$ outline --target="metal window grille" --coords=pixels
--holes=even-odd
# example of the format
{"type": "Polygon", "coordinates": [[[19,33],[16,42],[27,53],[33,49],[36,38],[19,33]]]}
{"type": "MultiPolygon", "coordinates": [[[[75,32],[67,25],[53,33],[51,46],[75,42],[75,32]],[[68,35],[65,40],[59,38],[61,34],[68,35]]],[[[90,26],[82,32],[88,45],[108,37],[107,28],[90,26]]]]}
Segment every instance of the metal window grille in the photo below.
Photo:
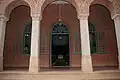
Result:
{"type": "Polygon", "coordinates": [[[27,25],[26,23],[23,34],[22,48],[24,50],[22,50],[24,54],[30,54],[31,42],[31,35],[32,25],[33,24],[29,23],[27,25]]]}
{"type": "Polygon", "coordinates": [[[93,24],[89,22],[89,31],[90,41],[90,45],[91,53],[94,54],[99,54],[106,53],[106,52],[105,45],[106,47],[105,33],[103,32],[97,32],[94,25],[93,24]]]}

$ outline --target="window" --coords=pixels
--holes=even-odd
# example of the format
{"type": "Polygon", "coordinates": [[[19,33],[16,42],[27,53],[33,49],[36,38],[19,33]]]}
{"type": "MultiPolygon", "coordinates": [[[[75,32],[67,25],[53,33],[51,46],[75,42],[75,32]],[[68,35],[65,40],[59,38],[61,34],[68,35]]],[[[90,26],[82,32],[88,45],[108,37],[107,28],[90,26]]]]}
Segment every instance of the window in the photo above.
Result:
{"type": "Polygon", "coordinates": [[[55,34],[60,33],[64,33],[68,34],[68,28],[66,27],[67,26],[62,23],[60,22],[56,24],[55,23],[52,33],[57,33],[55,34]]]}
{"type": "Polygon", "coordinates": [[[25,27],[23,35],[23,53],[26,54],[30,54],[31,41],[31,34],[32,24],[30,23],[26,25],[25,26],[25,27]]]}
{"type": "Polygon", "coordinates": [[[89,30],[90,42],[90,46],[91,52],[92,54],[97,53],[98,54],[105,53],[105,37],[104,32],[97,32],[95,26],[91,23],[89,21],[88,25],[89,23],[89,30]]]}
{"type": "Polygon", "coordinates": [[[69,40],[69,38],[67,37],[69,34],[67,26],[61,22],[58,22],[58,23],[54,25],[54,27],[52,31],[53,39],[54,40],[53,43],[55,45],[66,45],[69,40]]]}

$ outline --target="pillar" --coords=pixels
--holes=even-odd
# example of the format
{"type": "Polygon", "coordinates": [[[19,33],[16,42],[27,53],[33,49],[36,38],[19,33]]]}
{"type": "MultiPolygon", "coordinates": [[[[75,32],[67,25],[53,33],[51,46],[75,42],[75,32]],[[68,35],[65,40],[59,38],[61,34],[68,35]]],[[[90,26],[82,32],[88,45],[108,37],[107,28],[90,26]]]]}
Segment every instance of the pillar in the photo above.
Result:
{"type": "Polygon", "coordinates": [[[88,22],[88,15],[86,14],[81,15],[79,16],[80,24],[80,30],[81,40],[81,44],[82,58],[82,63],[81,68],[83,72],[92,72],[93,70],[91,57],[90,50],[90,42],[89,35],[88,22]]]}
{"type": "Polygon", "coordinates": [[[5,15],[0,15],[0,71],[4,70],[3,69],[3,57],[4,43],[5,36],[6,22],[8,21],[7,17],[3,16],[5,15]]]}
{"type": "Polygon", "coordinates": [[[40,46],[39,48],[40,44],[40,17],[36,15],[34,16],[32,16],[32,29],[31,42],[31,52],[30,61],[29,68],[29,72],[39,72],[39,52],[40,46]]]}
{"type": "Polygon", "coordinates": [[[115,25],[115,29],[117,41],[118,52],[118,56],[119,68],[120,70],[120,14],[115,14],[113,17],[113,18],[115,25]]]}

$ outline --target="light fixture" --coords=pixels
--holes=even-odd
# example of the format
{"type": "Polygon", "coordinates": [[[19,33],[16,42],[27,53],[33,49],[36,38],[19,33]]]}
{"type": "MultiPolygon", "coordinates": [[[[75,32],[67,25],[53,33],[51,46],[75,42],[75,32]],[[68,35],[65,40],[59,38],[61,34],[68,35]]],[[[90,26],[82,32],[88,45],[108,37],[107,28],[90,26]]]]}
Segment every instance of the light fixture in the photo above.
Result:
{"type": "Polygon", "coordinates": [[[60,35],[59,39],[61,40],[62,38],[60,35]]]}

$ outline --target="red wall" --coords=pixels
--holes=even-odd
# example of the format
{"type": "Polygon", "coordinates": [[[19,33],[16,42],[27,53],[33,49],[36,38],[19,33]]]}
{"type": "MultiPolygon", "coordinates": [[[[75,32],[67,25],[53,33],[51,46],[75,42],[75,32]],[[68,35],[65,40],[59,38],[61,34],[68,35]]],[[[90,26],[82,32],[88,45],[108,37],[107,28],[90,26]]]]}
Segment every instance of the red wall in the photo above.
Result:
{"type": "MultiPolygon", "coordinates": [[[[9,22],[7,23],[6,34],[5,42],[4,55],[4,68],[13,67],[28,67],[29,63],[29,58],[28,54],[26,57],[22,52],[22,36],[24,29],[25,24],[31,21],[30,12],[30,11],[29,7],[23,6],[22,6],[15,8],[11,13],[9,22]],[[15,42],[17,44],[15,48],[16,52],[15,54],[14,47],[14,46],[15,42]]],[[[114,66],[118,64],[117,61],[117,50],[116,39],[114,31],[114,24],[110,17],[109,11],[105,10],[107,9],[103,7],[98,5],[95,5],[90,7],[90,12],[89,21],[94,24],[95,24],[96,28],[96,31],[101,32],[101,31],[105,33],[106,47],[106,54],[92,54],[92,58],[93,66],[114,66]]],[[[52,29],[54,24],[58,22],[59,13],[58,12],[58,5],[53,4],[50,4],[44,9],[43,13],[42,17],[43,16],[40,27],[40,50],[40,67],[49,67],[50,65],[51,44],[51,35],[52,29]]],[[[70,63],[72,67],[80,67],[81,63],[81,57],[80,53],[74,53],[82,51],[80,49],[80,33],[79,22],[77,18],[77,14],[75,9],[74,7],[70,5],[64,4],[62,7],[62,19],[63,23],[67,25],[69,30],[69,34],[70,50],[70,63]],[[78,39],[75,39],[75,37],[78,37],[78,39]]],[[[102,41],[101,44],[102,46],[102,41]]],[[[80,27],[82,27],[81,25],[80,27]]]]}
{"type": "Polygon", "coordinates": [[[19,67],[28,67],[29,63],[29,56],[23,54],[22,51],[22,47],[23,33],[25,25],[26,24],[31,21],[30,12],[30,11],[29,7],[25,6],[20,6],[16,8],[15,8],[12,12],[10,16],[10,18],[7,24],[6,31],[5,43],[4,50],[4,68],[19,67]]]}
{"type": "Polygon", "coordinates": [[[89,21],[95,25],[97,33],[98,32],[104,32],[105,36],[106,37],[101,37],[104,39],[100,41],[100,43],[102,46],[104,41],[105,42],[105,46],[106,52],[105,54],[92,54],[93,67],[94,66],[114,66],[118,65],[117,60],[117,54],[118,54],[117,50],[117,46],[114,27],[115,27],[114,24],[113,20],[111,18],[110,13],[104,6],[98,5],[92,5],[90,8],[90,12],[89,21]]]}
{"type": "MultiPolygon", "coordinates": [[[[49,67],[50,65],[50,57],[49,57],[51,53],[51,34],[54,23],[55,25],[58,21],[59,15],[59,10],[58,12],[59,8],[58,5],[54,4],[51,4],[49,5],[44,9],[43,14],[43,19],[41,23],[41,47],[40,52],[41,50],[40,55],[41,53],[40,61],[41,67],[49,67]],[[46,39],[45,37],[46,35],[46,39]]],[[[75,41],[77,41],[76,44],[76,52],[80,52],[80,41],[79,26],[79,22],[77,18],[76,10],[75,9],[72,5],[65,4],[63,5],[62,6],[62,19],[63,23],[67,25],[68,28],[70,33],[69,34],[70,38],[69,36],[70,48],[70,62],[71,66],[76,67],[80,67],[81,63],[80,53],[76,54],[74,54],[75,50],[74,52],[75,39],[74,38],[76,33],[78,35],[76,35],[78,38],[79,39],[75,41]]]]}

